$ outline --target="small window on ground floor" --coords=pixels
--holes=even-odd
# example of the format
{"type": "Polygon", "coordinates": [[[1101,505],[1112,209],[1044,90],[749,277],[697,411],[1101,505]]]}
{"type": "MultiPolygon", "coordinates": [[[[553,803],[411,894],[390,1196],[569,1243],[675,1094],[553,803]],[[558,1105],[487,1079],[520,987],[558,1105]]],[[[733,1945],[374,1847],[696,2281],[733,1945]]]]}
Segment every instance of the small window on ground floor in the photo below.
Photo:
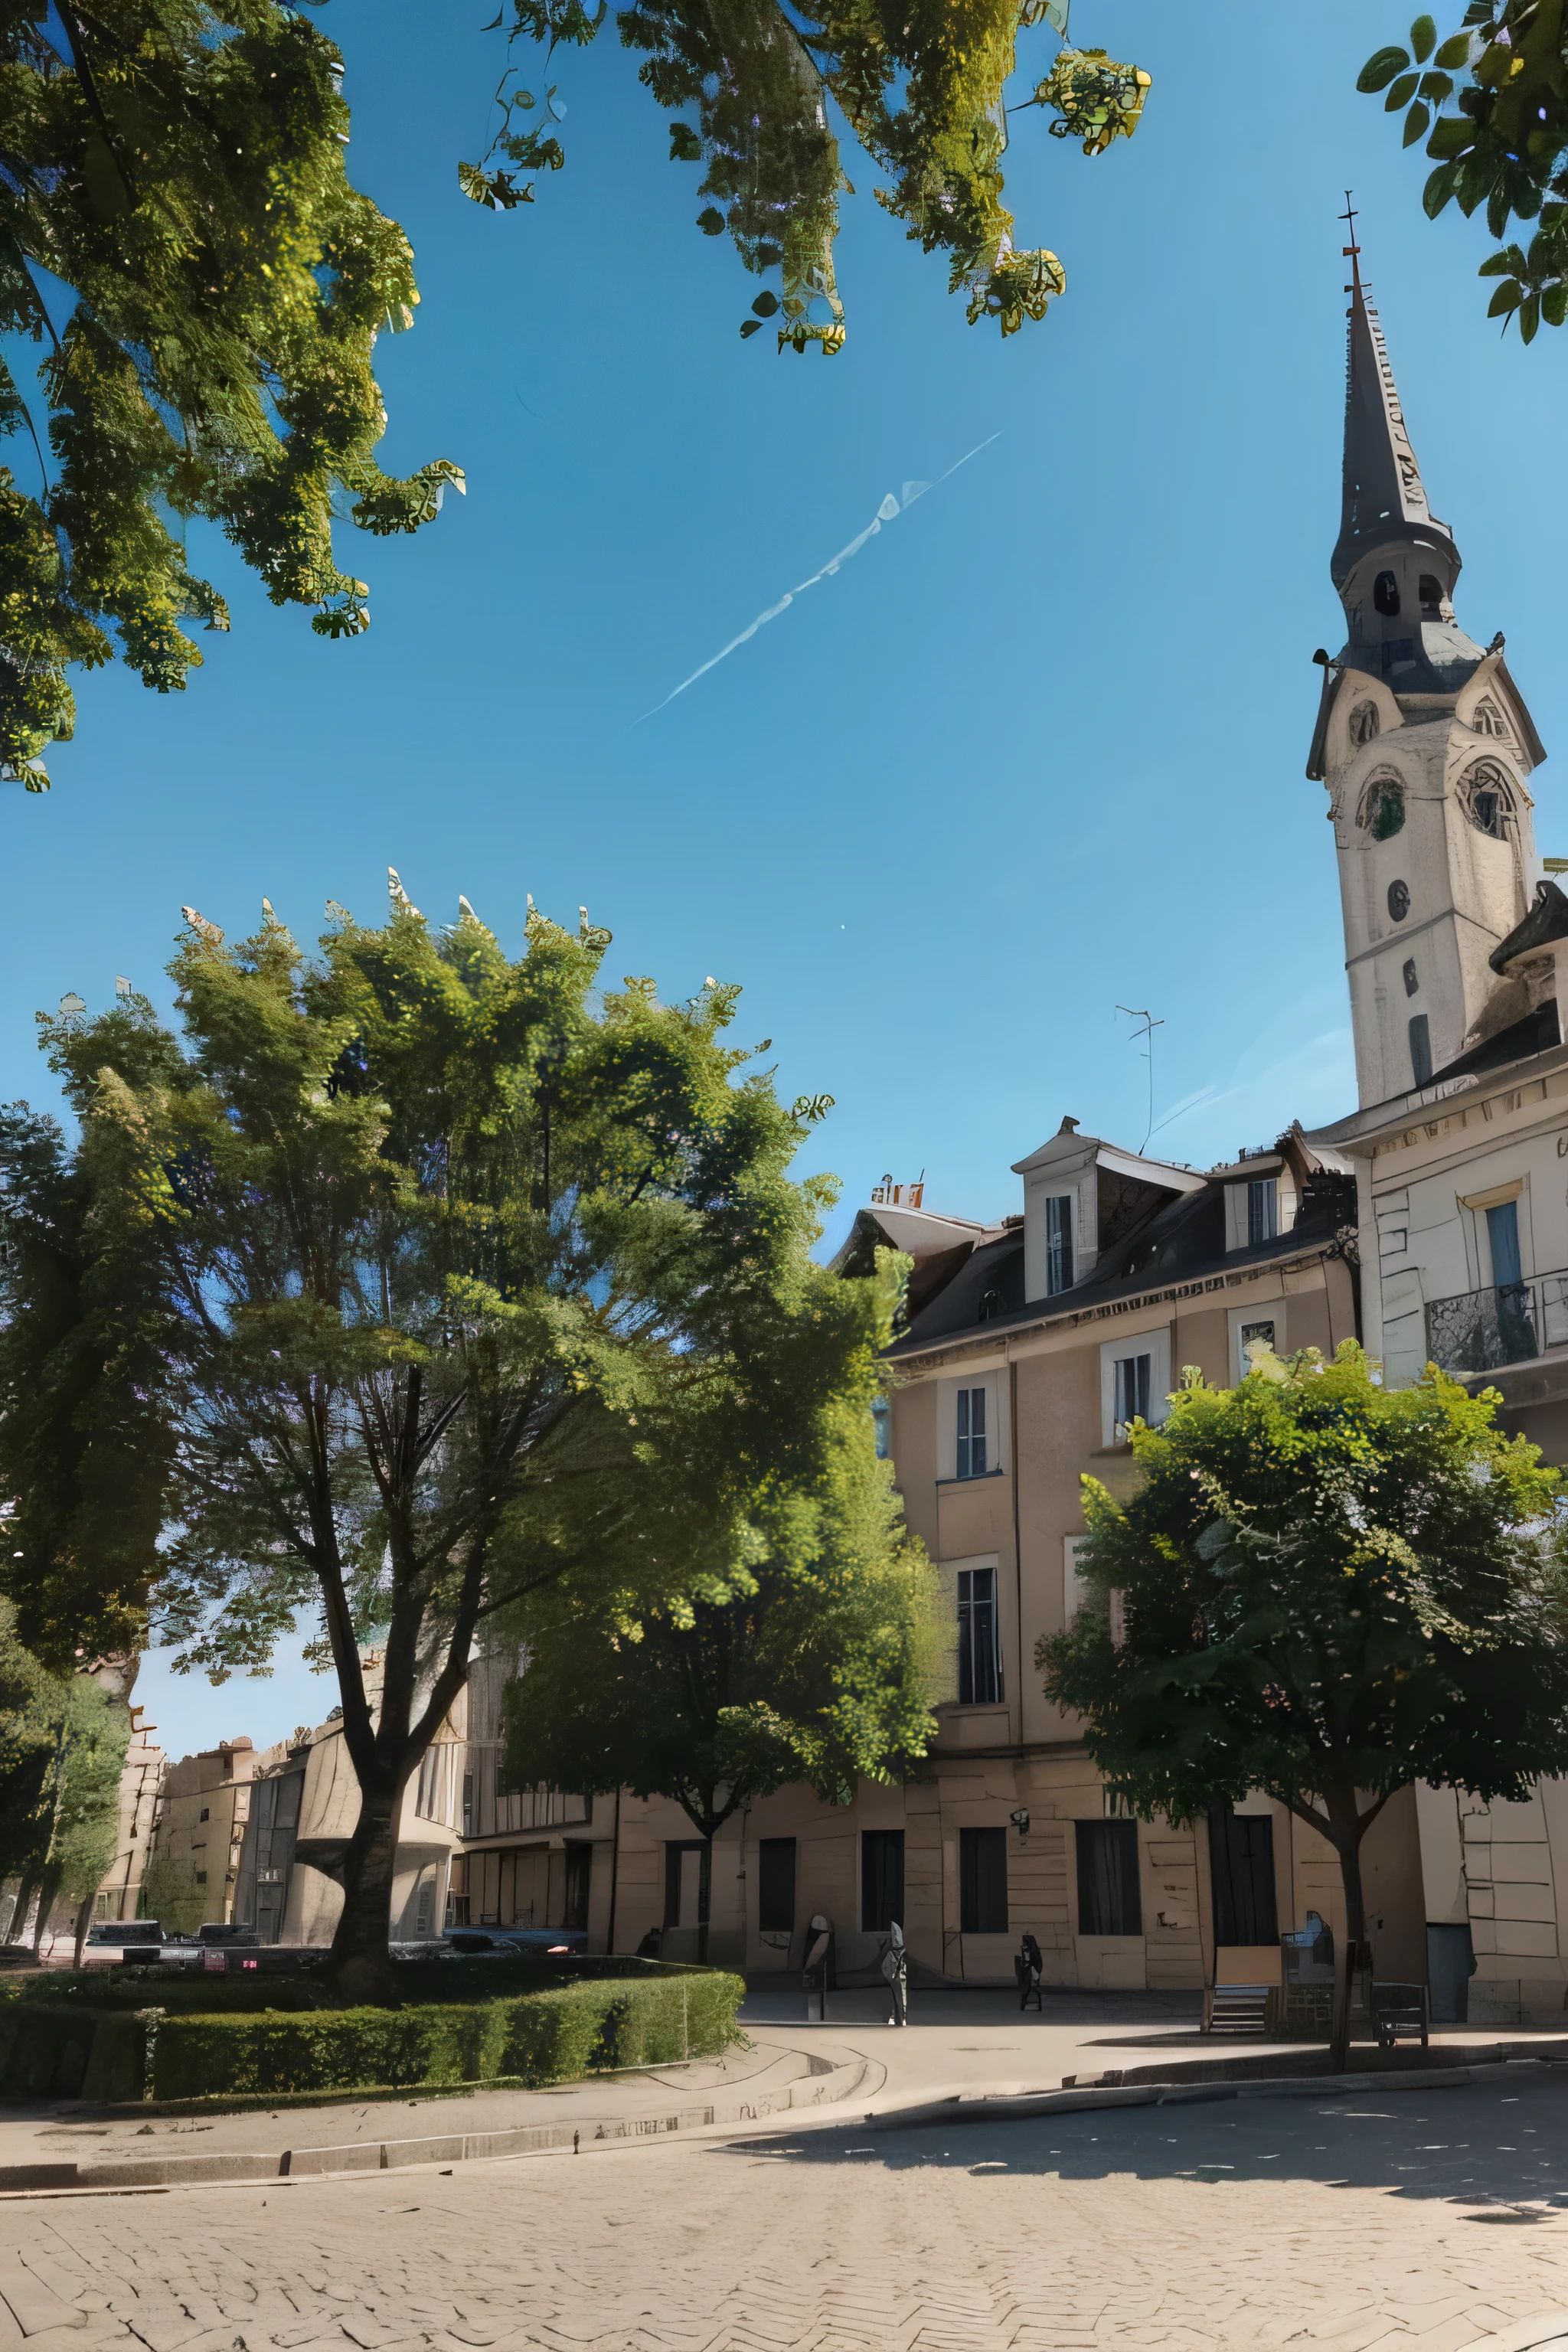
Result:
{"type": "Polygon", "coordinates": [[[1005,1830],[1001,1827],[963,1828],[960,1832],[961,1930],[966,1934],[1005,1934],[1008,1932],[1008,1906],[1005,1830]]]}
{"type": "Polygon", "coordinates": [[[1076,1822],[1079,1935],[1100,1937],[1140,1936],[1142,1932],[1136,1822],[1104,1819],[1076,1822]]]}
{"type": "Polygon", "coordinates": [[[866,1831],[861,1834],[861,1931],[885,1933],[894,1923],[904,1924],[904,1832],[900,1831],[866,1831]]]}
{"type": "Polygon", "coordinates": [[[758,1851],[758,1927],[761,1933],[790,1934],[794,1930],[795,1911],[796,1842],[795,1837],[761,1839],[758,1851]]]}

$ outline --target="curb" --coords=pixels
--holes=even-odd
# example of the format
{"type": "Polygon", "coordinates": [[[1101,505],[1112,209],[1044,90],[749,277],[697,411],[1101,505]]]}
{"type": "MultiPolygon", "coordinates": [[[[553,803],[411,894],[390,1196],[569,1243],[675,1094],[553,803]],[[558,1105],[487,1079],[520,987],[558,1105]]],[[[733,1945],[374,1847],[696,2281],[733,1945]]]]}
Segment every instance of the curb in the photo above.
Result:
{"type": "Polygon", "coordinates": [[[642,2141],[721,2126],[738,2126],[845,2101],[881,2070],[874,2062],[857,2058],[821,2074],[808,2074],[750,2097],[689,2105],[664,2114],[599,2122],[543,2124],[489,2132],[453,2133],[264,2152],[219,2151],[81,2162],[60,2161],[0,2166],[0,2202],[39,2196],[157,2191],[170,2188],[349,2176],[430,2165],[446,2166],[642,2141]]]}
{"type": "Polygon", "coordinates": [[[1543,2312],[1458,2348],[1458,2352],[1535,2352],[1536,2347],[1553,2344],[1568,2335],[1568,2309],[1543,2312]]]}

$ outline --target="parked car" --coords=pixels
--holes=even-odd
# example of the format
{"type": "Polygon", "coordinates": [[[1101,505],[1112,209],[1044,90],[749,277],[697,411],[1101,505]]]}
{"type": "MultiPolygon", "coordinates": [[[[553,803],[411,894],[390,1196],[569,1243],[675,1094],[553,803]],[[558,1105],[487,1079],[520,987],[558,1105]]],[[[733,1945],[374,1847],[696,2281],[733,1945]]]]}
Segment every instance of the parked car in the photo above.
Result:
{"type": "Polygon", "coordinates": [[[203,1946],[220,1945],[237,1945],[257,1946],[259,1940],[254,1928],[237,1922],[205,1922],[197,1930],[197,1942],[203,1946]]]}
{"type": "Polygon", "coordinates": [[[585,1951],[588,1938],[584,1929],[512,1927],[455,1927],[446,1931],[441,1942],[448,1951],[465,1957],[513,1955],[524,1951],[568,1954],[585,1951]]]}
{"type": "Polygon", "coordinates": [[[108,1920],[95,1923],[89,1927],[87,1942],[90,1947],[160,1944],[165,1940],[161,1925],[157,1920],[137,1919],[115,1921],[108,1920]]]}

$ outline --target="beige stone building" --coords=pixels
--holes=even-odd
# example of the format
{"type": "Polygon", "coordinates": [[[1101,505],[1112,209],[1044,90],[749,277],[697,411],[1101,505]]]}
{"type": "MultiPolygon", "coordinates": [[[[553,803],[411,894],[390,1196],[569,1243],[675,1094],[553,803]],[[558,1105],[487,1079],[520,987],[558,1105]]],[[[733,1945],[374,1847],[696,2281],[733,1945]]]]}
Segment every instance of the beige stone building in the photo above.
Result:
{"type": "MultiPolygon", "coordinates": [[[[890,1351],[888,1438],[908,1519],[938,1566],[953,1641],[934,1750],[904,1786],[864,1785],[841,1810],[790,1789],[732,1818],[707,1853],[676,1804],[623,1800],[616,1944],[626,1950],[657,1926],[668,1955],[694,1951],[704,1925],[710,1957],[762,1969],[799,1967],[812,1914],[832,1919],[841,1970],[869,1967],[895,1917],[920,1973],[952,1983],[1007,1982],[1022,1933],[1037,1937],[1050,1983],[1088,1987],[1196,1989],[1213,1979],[1216,1947],[1271,1945],[1314,1912],[1344,1934],[1339,1869],[1330,1848],[1281,1808],[1259,1798],[1194,1830],[1126,1819],[1086,1756],[1078,1727],[1047,1702],[1034,1652],[1079,1604],[1075,1553],[1084,1532],[1081,1474],[1124,1493],[1134,1471],[1125,1425],[1135,1415],[1158,1423],[1184,1364],[1227,1386],[1242,1374],[1252,1341],[1287,1352],[1355,1337],[1354,1181],[1343,1159],[1291,1130],[1274,1147],[1200,1174],[1083,1135],[1071,1121],[1015,1164],[1020,1209],[994,1228],[931,1213],[892,1189],[859,1214],[837,1263],[854,1273],[886,1242],[914,1258],[908,1328],[890,1351]]],[[[1369,1836],[1364,1864],[1375,1966],[1387,1978],[1425,1974],[1423,1899],[1413,1792],[1391,1805],[1369,1836]]]]}
{"type": "Polygon", "coordinates": [[[167,1759],[153,1736],[158,1727],[142,1721],[142,1708],[131,1706],[132,1735],[121,1775],[115,1855],[93,1902],[94,1921],[118,1921],[140,1916],[142,1886],[157,1825],[167,1759]]]}
{"type": "MultiPolygon", "coordinates": [[[[1542,1446],[1548,1463],[1568,1465],[1568,900],[1552,877],[1568,862],[1538,856],[1529,780],[1546,755],[1497,635],[1485,649],[1460,631],[1452,604],[1461,562],[1453,531],[1432,517],[1382,333],[1357,278],[1352,293],[1343,518],[1331,571],[1349,624],[1344,649],[1325,666],[1321,712],[1307,773],[1326,787],[1339,858],[1360,1107],[1313,1140],[1346,1158],[1358,1177],[1366,1342],[1393,1384],[1416,1381],[1430,1360],[1469,1384],[1500,1391],[1504,1422],[1542,1446]]],[[[1456,1790],[1419,1790],[1419,1852],[1431,1941],[1473,1957],[1472,2020],[1561,2023],[1568,1996],[1568,1784],[1545,1782],[1524,1803],[1490,1805],[1456,1790]]]]}

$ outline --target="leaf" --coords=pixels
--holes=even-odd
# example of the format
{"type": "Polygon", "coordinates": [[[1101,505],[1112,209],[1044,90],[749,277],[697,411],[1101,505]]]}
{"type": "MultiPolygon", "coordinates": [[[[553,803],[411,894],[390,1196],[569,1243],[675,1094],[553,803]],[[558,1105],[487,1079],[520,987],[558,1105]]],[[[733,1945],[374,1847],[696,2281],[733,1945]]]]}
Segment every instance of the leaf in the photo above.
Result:
{"type": "Polygon", "coordinates": [[[1488,317],[1504,316],[1518,309],[1524,299],[1524,290],[1518,281],[1510,278],[1496,289],[1487,312],[1488,317]]]}
{"type": "Polygon", "coordinates": [[[762,331],[762,320],[755,318],[749,318],[742,322],[739,332],[742,340],[747,339],[762,331]]]}
{"type": "Polygon", "coordinates": [[[1385,110],[1390,112],[1398,111],[1413,98],[1418,86],[1419,77],[1413,72],[1401,75],[1391,86],[1384,101],[1385,110]]]}
{"type": "Polygon", "coordinates": [[[1402,142],[1403,146],[1407,147],[1418,142],[1427,131],[1431,119],[1430,109],[1419,99],[1410,109],[1406,121],[1402,142]]]}
{"type": "Polygon", "coordinates": [[[1413,22],[1411,28],[1410,38],[1416,60],[1423,63],[1430,57],[1436,42],[1436,26],[1431,15],[1423,13],[1413,22]]]}
{"type": "Polygon", "coordinates": [[[1441,73],[1426,72],[1420,78],[1419,91],[1420,96],[1440,105],[1453,94],[1454,84],[1450,77],[1441,73]]]}
{"type": "Polygon", "coordinates": [[[1427,179],[1423,193],[1423,205],[1428,218],[1436,218],[1454,195],[1458,169],[1456,164],[1450,163],[1439,165],[1427,179]]]}
{"type": "Polygon", "coordinates": [[[780,308],[778,297],[770,290],[765,290],[752,301],[752,308],[759,319],[766,319],[773,316],[780,308]]]}
{"type": "Polygon", "coordinates": [[[1519,323],[1521,341],[1528,345],[1534,338],[1540,325],[1541,299],[1539,294],[1531,292],[1519,309],[1519,323]]]}
{"type": "Polygon", "coordinates": [[[698,215],[696,224],[704,234],[710,236],[723,235],[726,226],[723,215],[715,207],[710,205],[698,215]]]}
{"type": "Polygon", "coordinates": [[[1545,289],[1542,297],[1542,312],[1546,323],[1553,327],[1562,327],[1568,317],[1568,281],[1560,281],[1545,289]]]}
{"type": "Polygon", "coordinates": [[[1479,268],[1478,274],[1483,277],[1495,277],[1510,275],[1524,266],[1516,247],[1500,251],[1488,257],[1479,268]]]}
{"type": "Polygon", "coordinates": [[[694,163],[701,161],[702,148],[700,135],[686,122],[678,121],[671,124],[669,131],[669,155],[671,161],[694,163]]]}
{"type": "Polygon", "coordinates": [[[1385,88],[1394,76],[1410,64],[1408,53],[1403,48],[1389,47],[1379,50],[1369,59],[1358,77],[1356,87],[1363,94],[1373,94],[1385,88]]]}
{"type": "Polygon", "coordinates": [[[1436,54],[1435,63],[1441,68],[1453,69],[1468,66],[1471,40],[1468,33],[1462,32],[1451,37],[1439,47],[1436,54]]]}

